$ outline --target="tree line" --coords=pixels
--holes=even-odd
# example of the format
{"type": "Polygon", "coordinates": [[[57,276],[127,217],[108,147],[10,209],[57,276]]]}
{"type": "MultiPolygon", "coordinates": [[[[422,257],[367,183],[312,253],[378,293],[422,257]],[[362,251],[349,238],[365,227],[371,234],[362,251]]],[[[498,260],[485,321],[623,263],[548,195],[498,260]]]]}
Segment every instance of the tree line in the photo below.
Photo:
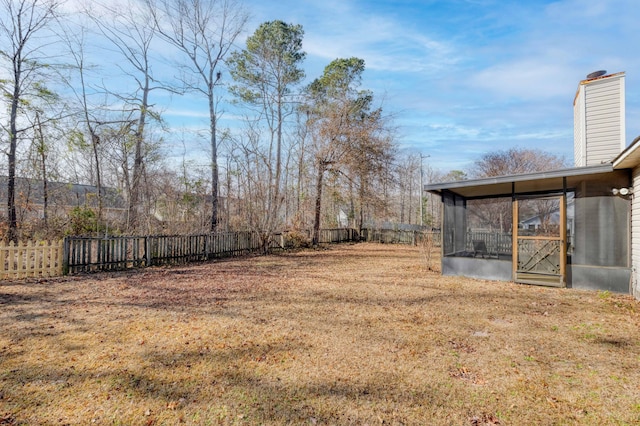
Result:
{"type": "Polygon", "coordinates": [[[248,14],[242,5],[231,0],[131,0],[120,2],[87,2],[85,8],[70,10],[60,0],[0,0],[1,77],[0,84],[7,113],[2,122],[2,147],[8,161],[3,165],[6,211],[2,232],[10,240],[34,234],[81,233],[172,233],[246,229],[259,230],[265,238],[277,229],[313,229],[316,240],[319,227],[346,225],[356,227],[375,222],[426,223],[425,217],[418,218],[418,204],[425,201],[419,191],[419,172],[415,157],[399,151],[393,123],[371,91],[363,88],[364,61],[359,58],[339,58],[326,65],[323,73],[305,84],[303,27],[279,21],[264,22],[239,46],[239,38],[246,28],[248,14]],[[169,96],[203,99],[208,123],[197,135],[188,130],[172,128],[164,119],[162,102],[169,96]],[[169,161],[167,145],[181,139],[185,146],[204,138],[209,142],[197,155],[207,161],[193,162],[193,152],[185,152],[181,161],[169,161]],[[56,203],[55,192],[66,188],[52,183],[69,182],[94,187],[76,200],[56,203]],[[220,114],[227,106],[241,117],[235,129],[221,128],[220,114]]]}
{"type": "Polygon", "coordinates": [[[366,62],[356,57],[338,58],[327,64],[320,76],[305,75],[302,26],[277,20],[263,23],[240,44],[248,22],[248,11],[235,0],[153,0],[93,1],[72,10],[62,0],[0,0],[0,88],[4,105],[0,143],[7,160],[2,166],[6,210],[0,231],[4,239],[97,233],[146,234],[212,232],[222,230],[257,230],[265,242],[275,230],[312,230],[311,239],[317,241],[319,227],[348,226],[357,228],[394,224],[437,225],[440,203],[420,190],[420,183],[448,179],[424,164],[421,155],[400,150],[392,117],[385,112],[379,99],[363,83],[366,62]],[[172,128],[163,116],[168,97],[202,100],[207,124],[196,130],[172,128]],[[223,112],[233,111],[239,124],[231,129],[219,125],[223,112]],[[171,160],[168,146],[183,143],[183,158],[171,160]],[[207,142],[194,153],[194,140],[207,142]]]}

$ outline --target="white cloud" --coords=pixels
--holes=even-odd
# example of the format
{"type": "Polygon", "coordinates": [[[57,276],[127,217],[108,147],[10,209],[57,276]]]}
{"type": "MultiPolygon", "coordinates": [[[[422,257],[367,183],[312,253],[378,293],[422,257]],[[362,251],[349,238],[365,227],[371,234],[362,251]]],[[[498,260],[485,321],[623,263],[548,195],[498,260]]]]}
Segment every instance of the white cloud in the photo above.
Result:
{"type": "Polygon", "coordinates": [[[498,96],[502,98],[543,99],[566,95],[577,88],[576,74],[569,65],[525,57],[518,60],[493,65],[476,73],[469,78],[468,85],[490,92],[491,96],[498,96]]]}
{"type": "MultiPolygon", "coordinates": [[[[308,55],[305,67],[309,81],[318,76],[332,59],[356,56],[366,61],[364,86],[373,90],[378,98],[385,98],[385,109],[396,114],[401,144],[412,146],[431,154],[433,163],[459,169],[475,155],[490,150],[530,144],[561,153],[570,153],[572,148],[572,102],[578,82],[589,72],[599,69],[627,72],[627,118],[628,140],[640,133],[640,32],[637,24],[640,14],[637,0],[626,0],[529,2],[490,0],[455,0],[444,2],[404,2],[352,0],[284,0],[278,1],[246,0],[252,19],[247,28],[248,35],[262,22],[278,19],[304,26],[303,48],[308,55]]],[[[180,126],[194,132],[206,126],[208,115],[205,105],[192,95],[170,97],[156,92],[154,100],[171,126],[180,126]]],[[[126,92],[128,83],[114,66],[115,58],[98,45],[92,52],[105,67],[100,72],[105,81],[126,92]]],[[[224,98],[220,107],[227,110],[221,117],[221,126],[239,126],[238,112],[224,98]]],[[[174,65],[160,67],[165,58],[158,58],[158,74],[168,79],[178,72],[174,65]]],[[[65,11],[75,11],[90,0],[68,0],[63,3],[65,11]]],[[[174,50],[164,48],[163,53],[174,58],[174,50]]],[[[99,4],[115,4],[107,0],[98,0],[99,4]]],[[[244,40],[235,43],[243,48],[244,40]]]]}
{"type": "Polygon", "coordinates": [[[163,112],[163,116],[182,117],[186,117],[196,119],[209,119],[210,115],[209,116],[208,110],[201,108],[196,109],[186,108],[169,108],[163,112]]]}
{"type": "Polygon", "coordinates": [[[330,34],[321,31],[309,34],[305,38],[304,47],[308,54],[326,59],[327,63],[335,58],[355,56],[365,59],[368,69],[377,71],[418,73],[439,71],[458,61],[454,49],[448,42],[431,37],[424,33],[405,27],[402,23],[387,17],[359,12],[359,19],[355,21],[351,18],[336,18],[332,23],[340,22],[337,32],[330,34]]]}

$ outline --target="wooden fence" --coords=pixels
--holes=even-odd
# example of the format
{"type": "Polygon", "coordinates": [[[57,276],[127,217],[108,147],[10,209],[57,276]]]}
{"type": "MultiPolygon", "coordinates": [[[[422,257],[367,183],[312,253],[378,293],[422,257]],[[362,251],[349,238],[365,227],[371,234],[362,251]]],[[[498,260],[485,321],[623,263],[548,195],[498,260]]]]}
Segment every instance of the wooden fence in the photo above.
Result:
{"type": "Polygon", "coordinates": [[[252,232],[223,232],[212,234],[177,236],[111,237],[104,238],[88,237],[66,237],[65,242],[65,272],[70,274],[82,272],[117,270],[156,265],[187,263],[217,258],[236,256],[258,251],[261,247],[258,233],[252,232]]]}
{"type": "Polygon", "coordinates": [[[321,229],[319,236],[319,243],[334,243],[354,241],[359,241],[360,237],[358,231],[354,229],[348,228],[337,228],[335,229],[321,229]]]}
{"type": "MultiPolygon", "coordinates": [[[[260,253],[264,251],[259,233],[251,231],[241,232],[221,232],[210,234],[179,236],[111,237],[104,238],[92,237],[67,237],[64,242],[64,273],[72,274],[83,272],[118,270],[155,265],[174,264],[245,255],[252,253],[260,253]]],[[[320,236],[320,243],[336,243],[348,241],[359,241],[358,231],[351,229],[322,229],[320,236]]],[[[287,233],[277,233],[271,238],[267,252],[288,248],[287,233]]]]}
{"type": "Polygon", "coordinates": [[[361,240],[369,242],[373,242],[397,244],[408,244],[415,245],[425,236],[431,236],[434,240],[436,246],[440,246],[440,231],[411,231],[387,229],[363,229],[361,233],[361,240]]]}
{"type": "Polygon", "coordinates": [[[22,242],[15,244],[11,242],[8,244],[0,243],[0,279],[13,279],[31,277],[48,277],[61,275],[63,271],[63,240],[50,242],[44,241],[36,242],[32,241],[22,242]]]}
{"type": "Polygon", "coordinates": [[[117,270],[145,266],[149,266],[147,251],[148,237],[108,237],[104,238],[90,237],[67,237],[64,241],[64,274],[70,274],[82,272],[117,270]]]}
{"type": "MultiPolygon", "coordinates": [[[[211,234],[179,236],[147,236],[67,237],[62,241],[52,243],[32,242],[16,245],[0,246],[0,278],[20,278],[32,276],[51,276],[86,272],[119,270],[157,265],[185,263],[264,252],[260,236],[257,232],[246,231],[242,232],[222,232],[211,234]]],[[[370,241],[389,243],[416,244],[418,238],[423,234],[415,231],[363,230],[361,235],[356,229],[339,228],[320,230],[319,242],[324,244],[345,242],[370,241]]],[[[290,235],[286,232],[274,234],[266,251],[276,251],[291,247],[300,234],[290,235]]],[[[306,239],[310,238],[310,232],[306,232],[306,239]]]]}

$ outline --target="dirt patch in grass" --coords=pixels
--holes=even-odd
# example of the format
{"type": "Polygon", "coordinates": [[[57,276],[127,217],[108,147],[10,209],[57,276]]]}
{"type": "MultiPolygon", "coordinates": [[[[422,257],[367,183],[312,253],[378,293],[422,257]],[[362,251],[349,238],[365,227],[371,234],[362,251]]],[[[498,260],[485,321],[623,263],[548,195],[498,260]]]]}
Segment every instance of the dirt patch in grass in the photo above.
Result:
{"type": "Polygon", "coordinates": [[[0,284],[0,425],[27,424],[307,424],[455,424],[460,425],[515,424],[637,424],[640,420],[640,306],[633,298],[605,293],[546,288],[441,276],[428,270],[418,248],[375,244],[341,245],[320,251],[310,251],[178,267],[31,282],[0,284]]]}

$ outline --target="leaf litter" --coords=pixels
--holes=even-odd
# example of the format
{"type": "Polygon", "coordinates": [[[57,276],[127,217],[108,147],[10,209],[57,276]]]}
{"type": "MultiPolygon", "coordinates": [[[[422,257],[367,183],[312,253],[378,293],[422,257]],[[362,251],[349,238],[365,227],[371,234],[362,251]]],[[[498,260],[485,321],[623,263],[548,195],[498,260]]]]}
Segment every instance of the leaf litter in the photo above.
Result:
{"type": "Polygon", "coordinates": [[[640,319],[638,302],[626,296],[441,276],[428,268],[418,247],[359,244],[175,267],[0,284],[0,424],[231,424],[262,425],[299,424],[449,424],[472,425],[535,424],[632,424],[640,422],[640,319]]]}

